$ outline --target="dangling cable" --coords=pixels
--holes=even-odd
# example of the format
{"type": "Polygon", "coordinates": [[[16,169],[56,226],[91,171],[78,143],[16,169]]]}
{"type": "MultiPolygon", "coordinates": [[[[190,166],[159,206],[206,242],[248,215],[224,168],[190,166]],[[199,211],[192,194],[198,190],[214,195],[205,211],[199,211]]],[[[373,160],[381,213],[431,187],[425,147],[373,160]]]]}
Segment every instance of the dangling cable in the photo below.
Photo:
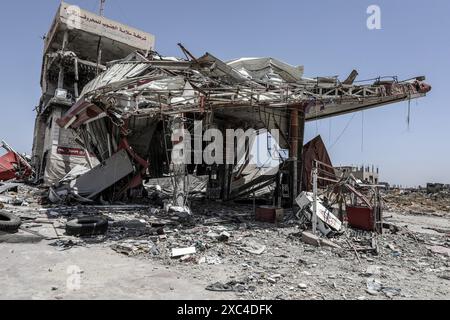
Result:
{"type": "Polygon", "coordinates": [[[332,122],[332,118],[329,118],[329,126],[328,139],[328,143],[330,146],[331,142],[331,130],[332,122]]]}
{"type": "Polygon", "coordinates": [[[365,151],[364,150],[364,111],[361,111],[362,118],[360,119],[362,119],[361,136],[361,152],[365,151]]]}
{"type": "Polygon", "coordinates": [[[407,131],[410,131],[410,123],[411,107],[411,97],[409,97],[408,103],[408,107],[407,122],[407,131]]]}
{"type": "Polygon", "coordinates": [[[348,128],[350,124],[354,118],[356,114],[357,113],[353,113],[352,117],[350,118],[345,127],[335,141],[330,147],[329,150],[330,150],[338,143],[340,139],[344,134],[348,128]]]}

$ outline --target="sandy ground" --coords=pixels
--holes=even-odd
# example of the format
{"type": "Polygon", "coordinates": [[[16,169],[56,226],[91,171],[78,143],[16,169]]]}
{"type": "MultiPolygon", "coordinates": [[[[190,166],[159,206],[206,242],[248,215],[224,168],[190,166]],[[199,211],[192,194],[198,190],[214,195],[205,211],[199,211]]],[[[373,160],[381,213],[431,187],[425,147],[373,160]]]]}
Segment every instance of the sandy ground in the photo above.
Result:
{"type": "Polygon", "coordinates": [[[2,287],[0,294],[0,299],[169,299],[225,299],[234,297],[228,294],[209,292],[205,290],[206,282],[192,277],[149,260],[143,261],[122,256],[107,248],[100,246],[91,246],[87,248],[75,248],[65,251],[59,251],[44,241],[36,244],[0,244],[1,267],[0,280],[2,287]],[[72,266],[80,268],[80,284],[79,288],[71,286],[73,282],[73,275],[77,276],[77,269],[72,266]]]}

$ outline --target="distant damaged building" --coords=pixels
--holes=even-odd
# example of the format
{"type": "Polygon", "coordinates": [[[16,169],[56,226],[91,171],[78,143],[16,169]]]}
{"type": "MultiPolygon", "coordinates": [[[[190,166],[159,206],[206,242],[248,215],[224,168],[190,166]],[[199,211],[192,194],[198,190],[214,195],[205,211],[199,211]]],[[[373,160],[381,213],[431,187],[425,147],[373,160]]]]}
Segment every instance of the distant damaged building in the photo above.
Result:
{"type": "Polygon", "coordinates": [[[85,85],[106,69],[106,63],[114,60],[121,59],[137,50],[146,53],[153,49],[155,40],[154,36],[92,13],[83,10],[78,7],[62,2],[57,12],[52,25],[45,39],[41,78],[42,96],[38,105],[35,126],[33,146],[33,163],[37,177],[47,184],[51,184],[58,181],[77,165],[94,166],[98,163],[95,157],[90,154],[77,142],[78,138],[73,131],[63,127],[59,127],[56,122],[77,100],[85,85]]]}

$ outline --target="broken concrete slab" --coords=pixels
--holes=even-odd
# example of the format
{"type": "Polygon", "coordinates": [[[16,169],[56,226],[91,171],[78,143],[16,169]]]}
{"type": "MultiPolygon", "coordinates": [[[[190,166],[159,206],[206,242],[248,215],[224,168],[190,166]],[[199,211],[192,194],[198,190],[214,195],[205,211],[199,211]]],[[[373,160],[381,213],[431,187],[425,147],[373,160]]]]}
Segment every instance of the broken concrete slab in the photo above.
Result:
{"type": "Polygon", "coordinates": [[[218,238],[218,240],[222,242],[226,242],[230,239],[231,235],[231,234],[225,231],[221,232],[218,238]]]}
{"type": "Polygon", "coordinates": [[[264,245],[262,245],[253,240],[248,240],[243,244],[239,244],[238,247],[242,250],[256,255],[260,255],[266,250],[266,246],[264,245]]]}
{"type": "Polygon", "coordinates": [[[318,236],[313,234],[313,233],[305,231],[306,232],[302,232],[302,241],[308,244],[318,247],[322,246],[336,248],[336,249],[341,248],[340,246],[333,242],[327,239],[318,237],[318,236]]]}
{"type": "Polygon", "coordinates": [[[60,202],[67,196],[71,194],[75,195],[79,197],[84,197],[88,200],[93,198],[103,191],[108,188],[134,171],[134,167],[126,150],[122,149],[113,155],[102,163],[91,170],[73,180],[68,184],[64,184],[59,187],[50,189],[50,200],[53,202],[60,202]]]}
{"type": "Polygon", "coordinates": [[[450,248],[445,247],[441,246],[427,246],[427,249],[436,254],[439,254],[444,255],[448,257],[450,257],[450,248]]]}
{"type": "Polygon", "coordinates": [[[334,248],[336,249],[340,249],[341,247],[337,244],[328,239],[324,238],[320,238],[320,242],[321,246],[334,248]]]}
{"type": "Polygon", "coordinates": [[[0,232],[0,243],[20,244],[21,242],[22,244],[29,243],[37,243],[41,242],[44,238],[36,235],[25,232],[19,230],[17,233],[8,233],[1,231],[0,232]]]}
{"type": "Polygon", "coordinates": [[[23,184],[15,183],[0,183],[0,194],[3,194],[4,192],[11,191],[13,190],[17,192],[17,188],[23,184]]]}

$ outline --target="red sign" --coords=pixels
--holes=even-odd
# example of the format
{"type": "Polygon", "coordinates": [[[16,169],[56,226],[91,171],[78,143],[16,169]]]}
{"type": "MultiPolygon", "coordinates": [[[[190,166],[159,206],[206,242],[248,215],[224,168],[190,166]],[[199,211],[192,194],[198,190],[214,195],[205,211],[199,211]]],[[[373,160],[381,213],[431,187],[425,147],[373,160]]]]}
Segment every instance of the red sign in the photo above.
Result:
{"type": "Polygon", "coordinates": [[[86,152],[84,150],[80,149],[74,148],[58,147],[57,152],[58,154],[63,155],[71,156],[84,157],[86,156],[86,152]]]}

